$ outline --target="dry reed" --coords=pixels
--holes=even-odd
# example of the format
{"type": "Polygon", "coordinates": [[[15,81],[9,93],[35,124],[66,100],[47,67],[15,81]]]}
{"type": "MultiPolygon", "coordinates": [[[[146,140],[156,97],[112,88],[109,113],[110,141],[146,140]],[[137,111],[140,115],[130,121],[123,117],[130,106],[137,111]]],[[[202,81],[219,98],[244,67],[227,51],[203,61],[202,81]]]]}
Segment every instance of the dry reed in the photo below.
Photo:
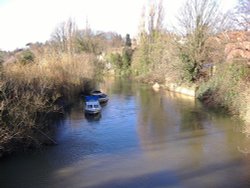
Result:
{"type": "MultiPolygon", "coordinates": [[[[94,75],[94,63],[95,59],[92,55],[86,54],[80,54],[58,53],[50,48],[43,47],[41,50],[34,49],[33,52],[35,56],[34,62],[26,64],[19,62],[9,64],[3,67],[0,83],[0,137],[0,154],[12,149],[16,142],[24,146],[39,145],[42,143],[40,139],[41,135],[46,136],[46,129],[48,128],[49,120],[53,115],[62,112],[61,108],[58,104],[58,101],[68,96],[71,92],[79,91],[84,88],[84,83],[88,80],[92,79],[94,75]],[[79,88],[74,91],[75,88],[79,88]]],[[[48,139],[52,140],[51,138],[47,137],[48,139]]]]}

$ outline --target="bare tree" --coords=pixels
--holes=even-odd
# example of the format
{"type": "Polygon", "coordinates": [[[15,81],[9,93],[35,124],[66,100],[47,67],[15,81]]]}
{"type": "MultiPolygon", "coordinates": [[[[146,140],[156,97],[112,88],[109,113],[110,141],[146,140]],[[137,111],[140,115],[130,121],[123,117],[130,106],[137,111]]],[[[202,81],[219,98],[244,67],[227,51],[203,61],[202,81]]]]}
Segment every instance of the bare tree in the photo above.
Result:
{"type": "Polygon", "coordinates": [[[147,75],[151,74],[158,79],[160,76],[163,81],[164,79],[165,73],[168,71],[165,65],[169,63],[167,58],[164,57],[170,56],[167,49],[171,40],[169,40],[169,34],[164,27],[164,22],[165,14],[164,10],[163,1],[159,0],[160,1],[150,1],[149,6],[143,9],[141,17],[141,22],[139,30],[140,32],[138,45],[133,55],[132,68],[135,74],[138,75],[142,74],[143,75],[147,75]]]}
{"type": "Polygon", "coordinates": [[[238,4],[236,8],[236,13],[234,18],[238,26],[246,31],[249,31],[250,29],[250,0],[238,0],[238,4]]]}
{"type": "Polygon", "coordinates": [[[201,71],[202,66],[204,63],[208,63],[210,50],[210,46],[207,43],[208,38],[212,35],[224,30],[226,25],[226,19],[223,14],[219,10],[218,5],[215,0],[188,0],[184,6],[178,18],[181,27],[182,39],[183,40],[180,46],[180,55],[184,64],[186,71],[189,75],[191,81],[195,81],[199,79],[201,71]]]}
{"type": "Polygon", "coordinates": [[[76,33],[77,29],[76,25],[72,19],[70,19],[66,22],[61,23],[59,27],[58,26],[52,35],[52,40],[61,51],[66,52],[73,53],[74,51],[74,44],[76,37],[76,33]]]}
{"type": "Polygon", "coordinates": [[[165,14],[163,4],[163,0],[160,0],[159,4],[158,5],[157,15],[156,28],[157,31],[161,31],[163,30],[164,16],[165,14]]]}
{"type": "Polygon", "coordinates": [[[187,0],[186,4],[183,6],[178,17],[177,18],[179,22],[179,24],[181,28],[182,34],[187,35],[191,34],[192,33],[198,29],[201,29],[206,27],[208,32],[211,34],[217,33],[228,29],[228,25],[227,12],[226,14],[222,13],[219,9],[218,1],[214,0],[187,0]]]}
{"type": "Polygon", "coordinates": [[[156,11],[156,6],[155,4],[151,4],[148,17],[148,29],[150,40],[151,41],[153,40],[153,36],[155,32],[155,27],[156,11]]]}
{"type": "Polygon", "coordinates": [[[140,24],[139,28],[140,36],[144,35],[143,38],[146,35],[148,35],[149,39],[152,39],[151,42],[156,34],[157,33],[159,33],[163,31],[164,15],[165,17],[164,12],[163,2],[164,1],[160,0],[158,4],[156,2],[152,1],[147,8],[143,7],[142,11],[140,24]]]}

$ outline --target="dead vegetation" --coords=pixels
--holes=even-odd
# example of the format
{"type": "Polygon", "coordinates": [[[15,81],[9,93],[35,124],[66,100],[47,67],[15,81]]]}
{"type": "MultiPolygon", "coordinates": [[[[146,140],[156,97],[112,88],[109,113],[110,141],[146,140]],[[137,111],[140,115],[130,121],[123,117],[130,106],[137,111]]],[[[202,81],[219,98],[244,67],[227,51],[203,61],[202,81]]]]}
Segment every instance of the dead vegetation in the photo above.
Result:
{"type": "Polygon", "coordinates": [[[46,140],[55,143],[55,142],[48,134],[48,128],[52,120],[62,113],[64,105],[78,97],[80,92],[84,90],[89,81],[94,77],[94,68],[96,65],[96,60],[94,56],[86,53],[76,54],[72,54],[65,52],[61,52],[59,53],[50,46],[43,46],[29,49],[34,57],[32,60],[24,62],[23,56],[17,57],[14,63],[5,64],[1,69],[0,92],[0,136],[0,154],[12,151],[16,146],[22,144],[20,148],[38,146],[46,140]]]}

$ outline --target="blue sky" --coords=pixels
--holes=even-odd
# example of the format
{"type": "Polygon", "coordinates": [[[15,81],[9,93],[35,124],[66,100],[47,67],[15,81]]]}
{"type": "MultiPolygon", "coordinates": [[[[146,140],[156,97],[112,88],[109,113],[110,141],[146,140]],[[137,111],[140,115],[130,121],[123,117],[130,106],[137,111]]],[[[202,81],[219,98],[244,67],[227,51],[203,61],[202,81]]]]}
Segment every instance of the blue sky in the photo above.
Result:
{"type": "MultiPolygon", "coordinates": [[[[0,33],[0,49],[5,50],[13,50],[17,48],[23,47],[29,42],[44,42],[50,38],[51,34],[58,25],[60,23],[71,17],[77,24],[79,28],[84,28],[87,19],[92,30],[113,31],[117,32],[125,36],[127,32],[132,36],[136,36],[138,29],[142,7],[148,4],[149,0],[0,0],[0,22],[1,26],[0,33]]],[[[177,14],[180,7],[187,0],[163,0],[163,4],[165,5],[166,18],[166,22],[170,24],[174,24],[174,19],[177,14]]],[[[231,8],[236,4],[236,0],[221,0],[221,7],[225,10],[231,8]]]]}

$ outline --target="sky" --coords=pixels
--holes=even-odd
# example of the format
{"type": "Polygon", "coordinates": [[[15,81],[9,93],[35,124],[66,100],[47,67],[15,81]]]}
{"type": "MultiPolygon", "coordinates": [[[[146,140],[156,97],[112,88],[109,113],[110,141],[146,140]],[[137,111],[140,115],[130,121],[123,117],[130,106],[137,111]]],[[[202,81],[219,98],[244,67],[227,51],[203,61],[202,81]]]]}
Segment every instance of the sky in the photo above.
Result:
{"type": "MultiPolygon", "coordinates": [[[[66,21],[70,18],[75,21],[79,29],[81,29],[85,27],[87,20],[92,30],[97,31],[112,31],[120,34],[124,37],[128,33],[133,37],[137,35],[143,6],[146,6],[150,0],[0,0],[0,50],[10,51],[19,48],[25,47],[26,44],[30,42],[44,42],[49,39],[52,33],[58,25],[64,21],[66,21]]],[[[162,0],[165,7],[166,19],[164,20],[170,24],[174,24],[175,17],[183,4],[184,4],[186,0],[162,0]]],[[[235,6],[237,0],[221,0],[221,6],[225,11],[235,6]]]]}

